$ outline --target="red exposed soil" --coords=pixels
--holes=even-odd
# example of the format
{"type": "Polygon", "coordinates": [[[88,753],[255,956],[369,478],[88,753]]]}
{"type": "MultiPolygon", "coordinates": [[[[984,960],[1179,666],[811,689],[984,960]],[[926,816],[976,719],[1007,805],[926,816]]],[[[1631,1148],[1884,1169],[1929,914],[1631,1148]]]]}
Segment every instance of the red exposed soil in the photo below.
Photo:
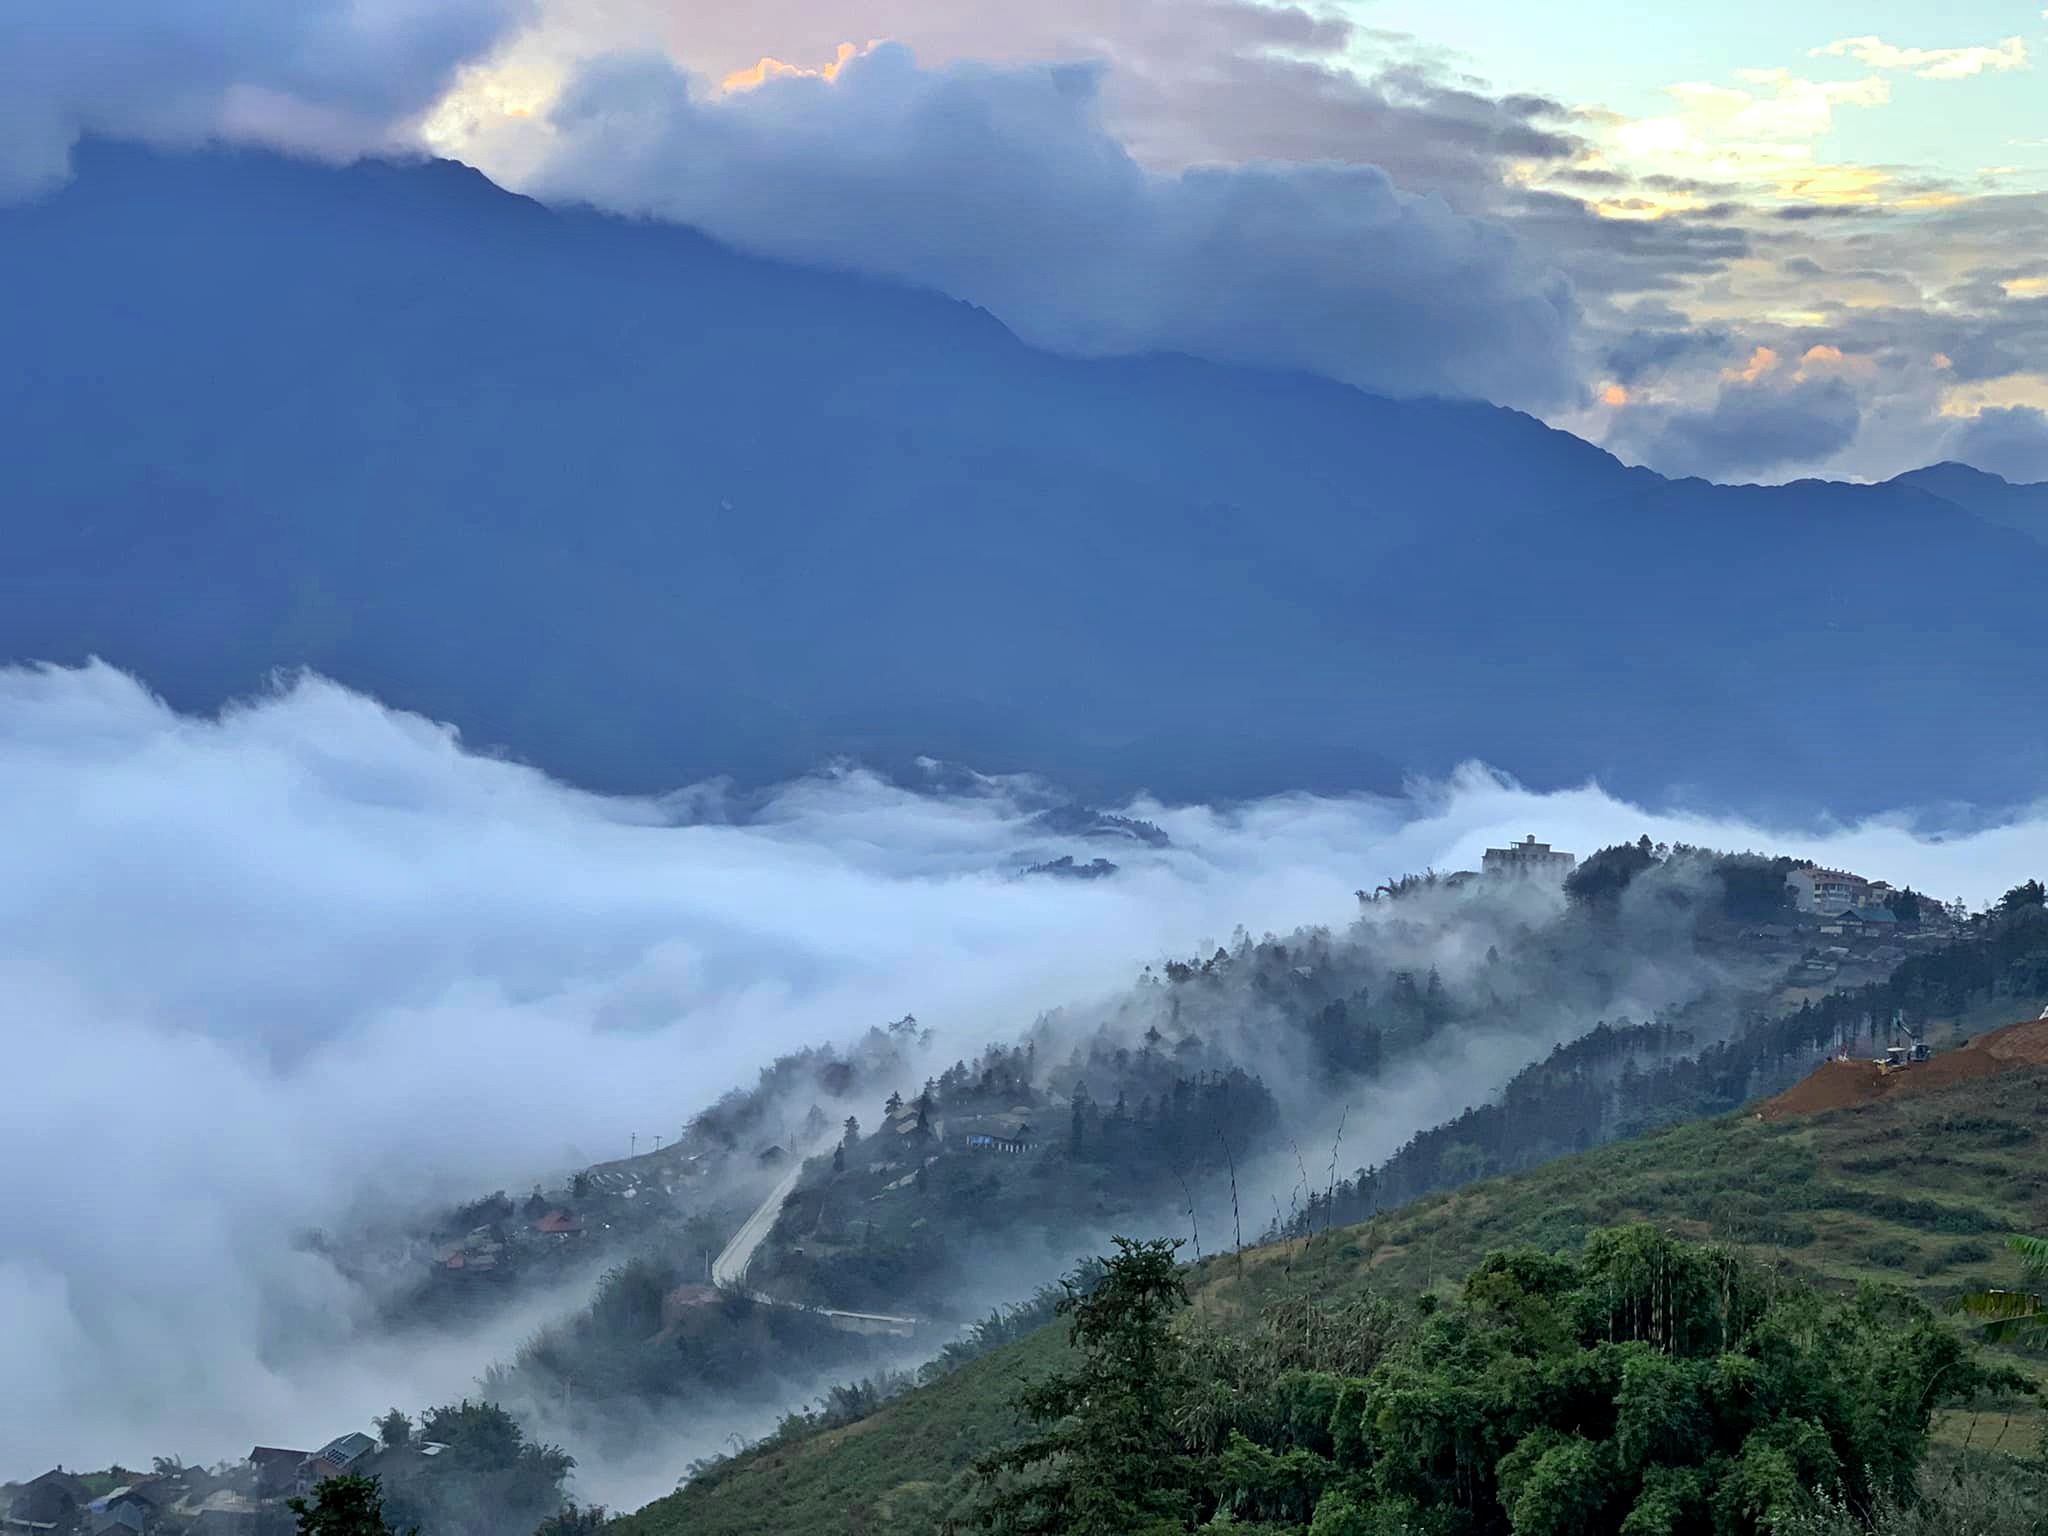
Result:
{"type": "Polygon", "coordinates": [[[1870,1061],[1828,1061],[1785,1093],[1765,1102],[1758,1111],[1759,1118],[1770,1120],[1860,1105],[1896,1095],[1922,1093],[1955,1083],[2029,1067],[2048,1067],[2048,1018],[2009,1025],[1978,1037],[1965,1046],[1938,1054],[1929,1061],[1886,1072],[1870,1061]]]}

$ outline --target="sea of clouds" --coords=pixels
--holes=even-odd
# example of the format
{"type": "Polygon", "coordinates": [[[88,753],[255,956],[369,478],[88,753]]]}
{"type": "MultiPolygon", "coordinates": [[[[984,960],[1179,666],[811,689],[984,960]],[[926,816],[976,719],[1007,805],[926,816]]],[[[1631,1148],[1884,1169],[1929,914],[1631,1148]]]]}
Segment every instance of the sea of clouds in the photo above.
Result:
{"type": "MultiPolygon", "coordinates": [[[[1947,836],[1909,816],[1849,826],[1764,828],[1623,804],[1595,788],[1538,796],[1478,767],[1400,798],[1284,796],[1236,806],[1117,806],[1166,830],[1169,847],[1100,846],[1036,829],[1044,786],[950,772],[920,791],[842,764],[739,805],[707,785],[661,800],[600,798],[466,748],[453,731],[316,678],[298,678],[215,719],[180,716],[127,674],[97,666],[0,669],[0,1040],[7,1065],[0,1163],[14,1172],[0,1243],[0,1477],[170,1453],[213,1461],[260,1443],[315,1443],[389,1406],[455,1398],[534,1325],[532,1308],[474,1335],[383,1348],[350,1334],[350,1289],[291,1235],[365,1211],[513,1187],[665,1134],[783,1050],[851,1036],[912,1011],[951,1054],[1017,1034],[1040,1010],[1123,988],[1144,964],[1213,947],[1241,924],[1253,933],[1350,920],[1357,890],[1413,869],[1476,867],[1482,848],[1531,832],[1578,853],[1634,836],[1802,854],[1978,905],[2048,865],[2039,814],[1947,836]],[[1019,877],[1024,864],[1064,853],[1115,858],[1121,872],[1093,882],[1019,877]]],[[[1416,1114],[1470,1102],[1471,1080],[1401,1094],[1416,1114]]],[[[1373,1139],[1395,1144],[1417,1126],[1380,1126],[1373,1139]]]]}

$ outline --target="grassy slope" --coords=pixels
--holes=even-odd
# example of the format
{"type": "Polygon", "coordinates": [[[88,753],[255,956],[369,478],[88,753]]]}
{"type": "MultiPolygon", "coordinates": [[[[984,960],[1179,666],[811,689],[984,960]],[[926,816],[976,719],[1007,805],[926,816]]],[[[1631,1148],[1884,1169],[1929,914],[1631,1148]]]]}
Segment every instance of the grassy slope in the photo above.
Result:
{"type": "MultiPolygon", "coordinates": [[[[1199,1309],[1227,1319],[1302,1288],[1338,1296],[1366,1288],[1401,1294],[1449,1282],[1492,1248],[1522,1243],[1571,1248],[1593,1227],[1646,1219],[1691,1237],[1739,1244],[1763,1262],[1833,1286],[1871,1280],[1901,1285],[1937,1307],[1960,1292],[2014,1279],[2002,1234],[2048,1227],[2048,1072],[2037,1068],[1825,1115],[1766,1123],[1744,1114],[1679,1127],[1426,1200],[1353,1228],[1210,1260],[1191,1276],[1199,1309]]],[[[1064,1334],[1058,1327],[987,1357],[855,1425],[731,1462],[718,1475],[648,1507],[622,1527],[622,1536],[799,1536],[930,1532],[944,1486],[977,1455],[1016,1431],[1007,1403],[1021,1379],[1057,1364],[1064,1334]]],[[[2042,1432],[2038,1412],[2024,1408],[2015,1415],[1952,1413],[1940,1428],[1942,1439],[2022,1449],[2042,1432]]]]}

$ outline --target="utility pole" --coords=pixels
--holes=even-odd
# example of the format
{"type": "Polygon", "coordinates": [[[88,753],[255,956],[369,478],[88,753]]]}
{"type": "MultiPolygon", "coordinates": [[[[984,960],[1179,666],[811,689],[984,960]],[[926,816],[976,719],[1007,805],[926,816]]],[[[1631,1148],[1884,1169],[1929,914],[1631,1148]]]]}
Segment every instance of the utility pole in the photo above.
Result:
{"type": "Polygon", "coordinates": [[[637,1145],[638,1133],[630,1133],[629,1148],[629,1156],[637,1156],[637,1145]]]}

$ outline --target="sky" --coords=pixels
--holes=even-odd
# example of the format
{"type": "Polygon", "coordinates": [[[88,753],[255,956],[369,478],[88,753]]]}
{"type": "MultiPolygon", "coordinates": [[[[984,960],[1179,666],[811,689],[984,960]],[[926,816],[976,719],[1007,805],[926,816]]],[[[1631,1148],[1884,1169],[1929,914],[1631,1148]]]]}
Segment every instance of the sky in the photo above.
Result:
{"type": "MultiPolygon", "coordinates": [[[[0,669],[0,1033],[11,1091],[0,1125],[0,1165],[36,1172],[13,1190],[0,1248],[0,1477],[170,1453],[210,1461],[259,1443],[314,1444],[386,1409],[454,1399],[532,1327],[533,1315],[502,1319],[489,1336],[367,1348],[349,1332],[360,1299],[291,1235],[558,1174],[665,1134],[783,1050],[838,1040],[914,1012],[947,1060],[1026,1029],[1042,1010],[1110,997],[1163,958],[1209,953],[1241,924],[1253,934],[1351,921],[1357,890],[1414,870],[1475,867],[1483,850],[1532,832],[1579,853],[1629,837],[1800,854],[1980,906],[2039,868],[2047,807],[1943,839],[1903,821],[1770,828],[1634,807],[1591,787],[1538,796],[1476,766],[1401,798],[1284,796],[1225,809],[1140,801],[1127,808],[1168,831],[1169,848],[1117,847],[1122,873],[1096,882],[1015,878],[1024,861],[1099,851],[1034,832],[1032,785],[951,777],[943,794],[840,769],[789,783],[740,815],[711,786],[659,800],[595,797],[464,745],[454,731],[311,676],[212,718],[178,715],[126,674],[98,665],[0,669]]],[[[1498,1087],[1548,1036],[1404,1086],[1375,1155],[1498,1087]]]]}
{"type": "Polygon", "coordinates": [[[1166,348],[1321,371],[1377,390],[1471,394],[1525,409],[1666,473],[1773,482],[1809,473],[1872,480],[1947,456],[2020,480],[2048,480],[2048,23],[2039,1],[1772,4],[1737,0],[1700,14],[1598,0],[1547,7],[1483,0],[1452,8],[1414,0],[548,0],[321,0],[249,16],[230,0],[157,0],[145,24],[120,0],[15,7],[0,33],[0,195],[30,195],[63,176],[70,144],[88,131],[180,143],[249,140],[332,157],[423,150],[464,160],[517,191],[686,223],[762,253],[886,274],[982,303],[1031,340],[1082,354],[1166,348]],[[1152,273],[1200,265],[1223,240],[1239,279],[1213,284],[1205,320],[1159,313],[1152,273]],[[1105,229],[1117,248],[1107,283],[1066,281],[1105,229]],[[1350,302],[1383,274],[1422,323],[1394,324],[1384,304],[1350,302]],[[1493,338],[1484,358],[1440,358],[1434,335],[1469,353],[1475,333],[1493,338]]]}

